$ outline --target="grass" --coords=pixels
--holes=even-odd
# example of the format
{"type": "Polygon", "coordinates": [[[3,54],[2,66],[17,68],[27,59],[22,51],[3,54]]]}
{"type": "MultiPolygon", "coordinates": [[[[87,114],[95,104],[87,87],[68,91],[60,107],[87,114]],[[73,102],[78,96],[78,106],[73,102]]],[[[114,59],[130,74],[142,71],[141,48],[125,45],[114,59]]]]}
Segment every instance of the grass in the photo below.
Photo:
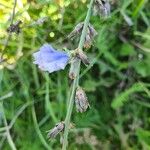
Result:
{"type": "MultiPolygon", "coordinates": [[[[148,1],[142,1],[124,0],[113,4],[112,9],[111,17],[106,20],[97,16],[91,18],[91,22],[97,31],[98,34],[92,47],[87,52],[91,62],[90,66],[86,67],[82,64],[81,69],[80,83],[86,92],[91,106],[90,110],[83,114],[78,114],[73,109],[73,114],[72,121],[75,127],[70,131],[69,138],[69,150],[79,149],[88,150],[99,149],[108,150],[106,149],[131,150],[150,150],[150,144],[149,137],[150,131],[149,102],[149,78],[150,74],[149,70],[150,66],[149,61],[150,55],[148,51],[144,51],[142,48],[150,49],[149,35],[150,31],[149,22],[150,18],[148,1]],[[136,84],[141,85],[139,90],[135,92],[131,90],[136,84]],[[133,23],[130,27],[124,16],[128,16],[133,23]],[[117,100],[119,104],[115,103],[116,109],[111,107],[117,100]],[[138,47],[132,43],[140,44],[142,47],[138,47]],[[120,95],[125,95],[122,102],[120,95]]],[[[0,103],[4,109],[4,113],[0,108],[0,149],[7,150],[12,149],[12,141],[17,149],[28,150],[61,149],[60,136],[55,139],[49,141],[45,132],[50,129],[58,122],[65,118],[69,94],[69,88],[70,82],[68,78],[69,65],[66,70],[50,74],[41,72],[32,62],[32,53],[38,49],[43,43],[47,42],[52,43],[54,47],[61,49],[66,46],[71,49],[76,48],[76,41],[73,43],[66,39],[67,36],[78,22],[83,21],[86,14],[87,4],[79,1],[70,1],[70,3],[65,9],[63,20],[59,19],[54,19],[60,12],[59,2],[37,1],[31,3],[27,13],[32,20],[27,20],[27,14],[22,14],[23,10],[20,10],[15,16],[15,20],[23,19],[23,26],[30,24],[35,20],[44,15],[48,16],[48,20],[42,25],[35,25],[30,27],[24,28],[20,35],[13,35],[5,52],[9,63],[13,58],[17,60],[10,65],[1,63],[0,68],[4,65],[6,66],[0,70],[0,103]],[[59,20],[63,21],[62,28],[59,27],[59,20]],[[53,38],[48,35],[53,31],[55,35],[53,38]],[[10,136],[6,138],[8,131],[10,136]]],[[[0,49],[2,48],[6,35],[5,30],[7,27],[5,16],[10,13],[13,9],[2,7],[3,12],[0,18],[5,21],[0,21],[0,33],[1,31],[0,49]]],[[[2,3],[13,8],[12,2],[6,2],[2,0],[2,3]]],[[[26,10],[27,4],[24,4],[25,8],[26,10]]]]}

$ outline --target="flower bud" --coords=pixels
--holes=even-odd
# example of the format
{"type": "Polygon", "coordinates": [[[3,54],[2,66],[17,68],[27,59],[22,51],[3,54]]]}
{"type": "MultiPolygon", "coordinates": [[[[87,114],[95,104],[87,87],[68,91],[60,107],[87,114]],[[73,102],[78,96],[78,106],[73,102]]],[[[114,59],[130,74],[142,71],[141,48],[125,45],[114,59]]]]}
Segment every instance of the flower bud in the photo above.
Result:
{"type": "Polygon", "coordinates": [[[88,48],[87,49],[91,47],[92,43],[92,40],[89,34],[87,34],[85,38],[84,47],[84,48],[88,48]]]}
{"type": "MultiPolygon", "coordinates": [[[[84,47],[86,48],[90,48],[90,47],[92,44],[92,42],[94,38],[97,34],[96,30],[94,28],[90,23],[88,26],[87,33],[85,38],[84,47]]],[[[76,37],[80,36],[81,35],[84,24],[82,21],[81,23],[79,23],[69,35],[68,38],[73,39],[76,37]]]]}
{"type": "Polygon", "coordinates": [[[77,24],[74,29],[68,36],[68,38],[73,39],[82,32],[83,27],[84,23],[82,22],[78,24],[77,24]]]}
{"type": "Polygon", "coordinates": [[[81,113],[86,111],[89,106],[90,108],[90,106],[87,99],[85,92],[81,87],[78,87],[76,91],[75,100],[76,108],[77,112],[81,112],[81,113]]]}
{"type": "Polygon", "coordinates": [[[91,38],[94,38],[97,34],[96,30],[94,28],[90,23],[88,26],[88,33],[91,38]]]}
{"type": "Polygon", "coordinates": [[[75,57],[71,60],[71,66],[69,72],[69,77],[72,81],[73,80],[76,78],[78,70],[77,66],[78,64],[79,58],[75,57]]]}
{"type": "Polygon", "coordinates": [[[82,62],[86,65],[89,65],[90,63],[88,58],[86,54],[81,50],[78,50],[77,48],[77,54],[76,54],[78,58],[80,58],[82,62]]]}
{"type": "Polygon", "coordinates": [[[48,131],[48,133],[47,137],[50,139],[51,138],[55,138],[59,133],[63,131],[65,126],[64,122],[60,122],[56,124],[54,128],[48,131]]]}
{"type": "Polygon", "coordinates": [[[110,13],[110,4],[108,0],[95,0],[94,5],[94,13],[99,15],[100,16],[108,17],[110,13]]]}

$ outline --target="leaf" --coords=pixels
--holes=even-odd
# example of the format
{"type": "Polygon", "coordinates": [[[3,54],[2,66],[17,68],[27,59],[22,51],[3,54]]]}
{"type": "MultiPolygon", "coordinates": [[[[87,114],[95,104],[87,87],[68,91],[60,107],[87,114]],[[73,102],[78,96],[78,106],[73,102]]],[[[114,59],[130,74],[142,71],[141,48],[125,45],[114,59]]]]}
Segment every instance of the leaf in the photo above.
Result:
{"type": "Polygon", "coordinates": [[[123,44],[120,51],[120,55],[123,56],[134,55],[135,53],[134,47],[131,45],[126,43],[124,44],[123,44]]]}
{"type": "Polygon", "coordinates": [[[89,92],[92,92],[90,91],[94,92],[95,91],[98,84],[96,84],[98,83],[92,80],[86,80],[84,84],[84,89],[89,92]]]}
{"type": "Polygon", "coordinates": [[[143,128],[138,128],[140,129],[137,129],[136,133],[138,137],[138,138],[142,143],[143,141],[146,145],[150,145],[150,131],[142,129],[143,128]]]}
{"type": "Polygon", "coordinates": [[[133,65],[137,73],[143,77],[145,77],[150,76],[150,63],[149,62],[150,56],[148,53],[146,57],[146,58],[140,61],[139,60],[134,62],[133,61],[133,65]]]}
{"type": "Polygon", "coordinates": [[[116,59],[114,55],[107,51],[104,53],[105,58],[112,64],[115,66],[119,66],[120,64],[120,62],[116,59]]]}
{"type": "Polygon", "coordinates": [[[116,109],[124,105],[125,102],[129,101],[129,96],[134,93],[136,92],[140,92],[145,91],[146,93],[145,88],[147,89],[145,84],[138,82],[140,83],[136,83],[132,85],[132,87],[121,93],[112,101],[112,105],[111,103],[112,108],[116,109]]]}
{"type": "Polygon", "coordinates": [[[123,11],[121,11],[121,15],[122,14],[125,21],[126,21],[129,26],[132,26],[133,24],[133,22],[131,18],[123,11]]]}

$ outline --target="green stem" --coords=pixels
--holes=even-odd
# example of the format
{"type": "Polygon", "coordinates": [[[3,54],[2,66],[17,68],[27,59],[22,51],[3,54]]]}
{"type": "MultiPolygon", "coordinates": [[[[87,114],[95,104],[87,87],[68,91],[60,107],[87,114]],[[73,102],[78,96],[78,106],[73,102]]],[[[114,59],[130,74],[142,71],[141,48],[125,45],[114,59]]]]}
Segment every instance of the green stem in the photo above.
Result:
{"type": "MultiPolygon", "coordinates": [[[[76,77],[73,82],[71,90],[71,94],[70,96],[69,103],[67,111],[67,113],[65,121],[65,125],[64,136],[62,150],[66,150],[68,142],[68,135],[70,123],[70,120],[73,108],[74,101],[74,97],[76,88],[78,85],[79,79],[80,65],[81,61],[78,59],[76,59],[77,63],[76,61],[76,66],[74,66],[78,69],[76,69],[77,71],[75,77],[76,75],[76,77]]],[[[92,7],[94,0],[91,0],[87,14],[84,22],[84,26],[82,32],[80,40],[78,47],[78,48],[82,50],[83,48],[83,44],[84,46],[85,39],[87,32],[88,25],[89,23],[92,10],[92,7]]]]}
{"type": "Polygon", "coordinates": [[[3,116],[4,124],[6,128],[6,136],[9,144],[12,150],[17,150],[14,142],[13,141],[12,137],[11,137],[8,125],[7,121],[4,110],[2,101],[0,104],[0,109],[2,112],[3,116]]]}
{"type": "Polygon", "coordinates": [[[47,111],[48,111],[50,116],[51,116],[54,123],[57,123],[58,121],[57,117],[56,117],[54,112],[53,109],[52,105],[49,99],[50,99],[49,96],[49,87],[50,81],[48,73],[45,73],[46,83],[46,89],[45,102],[45,107],[47,111]]]}
{"type": "Polygon", "coordinates": [[[42,134],[39,128],[39,125],[38,124],[36,115],[34,105],[32,107],[32,114],[34,126],[37,133],[39,137],[41,142],[43,145],[47,150],[51,150],[51,146],[50,148],[49,143],[48,145],[42,134]]]}

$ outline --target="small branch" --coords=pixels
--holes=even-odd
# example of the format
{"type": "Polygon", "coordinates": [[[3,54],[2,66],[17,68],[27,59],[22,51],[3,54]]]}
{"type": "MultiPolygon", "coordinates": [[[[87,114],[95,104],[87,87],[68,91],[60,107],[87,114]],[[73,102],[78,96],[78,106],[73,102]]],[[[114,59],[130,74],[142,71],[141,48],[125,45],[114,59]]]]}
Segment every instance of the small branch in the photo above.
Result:
{"type": "Polygon", "coordinates": [[[17,2],[17,0],[14,0],[14,5],[12,14],[11,19],[11,21],[10,25],[14,24],[13,23],[13,22],[15,15],[15,10],[17,2]]]}
{"type": "MultiPolygon", "coordinates": [[[[71,90],[70,100],[69,101],[69,105],[67,111],[67,113],[65,121],[65,125],[64,136],[62,150],[66,150],[68,143],[68,135],[70,123],[71,116],[73,108],[74,101],[74,97],[76,88],[78,85],[79,79],[80,65],[81,61],[78,59],[76,59],[76,66],[74,66],[78,69],[76,69],[77,71],[75,77],[76,75],[76,77],[73,82],[71,90]]],[[[92,10],[92,7],[94,0],[91,0],[87,14],[86,19],[85,17],[84,25],[81,36],[80,41],[78,47],[78,48],[82,50],[83,48],[83,44],[84,46],[85,39],[87,32],[87,30],[91,14],[92,10]]]]}
{"type": "MultiPolygon", "coordinates": [[[[4,45],[4,47],[2,51],[1,58],[0,56],[1,60],[4,58],[2,58],[4,54],[4,52],[6,49],[8,45],[10,38],[11,40],[11,35],[13,35],[9,32],[8,36],[4,45]]],[[[13,23],[13,22],[15,15],[15,10],[17,2],[17,0],[14,0],[14,5],[12,13],[10,25],[14,24],[13,23]]]]}

